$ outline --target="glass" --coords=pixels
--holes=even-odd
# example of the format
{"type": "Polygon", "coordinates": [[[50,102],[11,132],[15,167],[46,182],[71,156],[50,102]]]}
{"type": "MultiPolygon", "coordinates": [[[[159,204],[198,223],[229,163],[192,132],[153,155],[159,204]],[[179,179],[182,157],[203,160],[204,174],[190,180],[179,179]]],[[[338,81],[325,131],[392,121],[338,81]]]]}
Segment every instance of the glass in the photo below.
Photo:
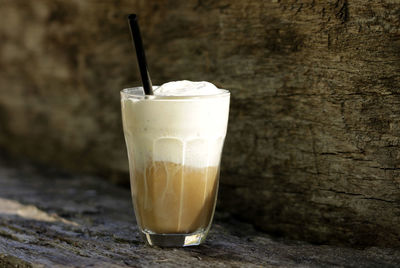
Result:
{"type": "Polygon", "coordinates": [[[204,96],[144,96],[140,87],[121,90],[122,117],[125,139],[128,153],[132,196],[136,219],[143,238],[150,245],[165,247],[173,247],[198,245],[204,241],[210,228],[215,208],[218,189],[220,160],[226,132],[228,120],[230,93],[226,90],[220,90],[219,94],[204,96]]]}

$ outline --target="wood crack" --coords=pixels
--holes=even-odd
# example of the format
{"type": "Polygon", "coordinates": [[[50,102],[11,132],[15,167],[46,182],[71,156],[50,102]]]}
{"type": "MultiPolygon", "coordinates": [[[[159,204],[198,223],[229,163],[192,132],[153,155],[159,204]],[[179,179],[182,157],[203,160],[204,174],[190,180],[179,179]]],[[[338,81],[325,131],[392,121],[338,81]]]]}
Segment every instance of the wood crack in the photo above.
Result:
{"type": "Polygon", "coordinates": [[[389,200],[373,197],[368,197],[362,194],[349,192],[335,190],[333,189],[321,189],[319,190],[331,192],[337,194],[341,194],[351,196],[356,196],[362,198],[360,199],[371,200],[376,201],[383,202],[391,204],[396,204],[400,205],[400,201],[389,200]]]}

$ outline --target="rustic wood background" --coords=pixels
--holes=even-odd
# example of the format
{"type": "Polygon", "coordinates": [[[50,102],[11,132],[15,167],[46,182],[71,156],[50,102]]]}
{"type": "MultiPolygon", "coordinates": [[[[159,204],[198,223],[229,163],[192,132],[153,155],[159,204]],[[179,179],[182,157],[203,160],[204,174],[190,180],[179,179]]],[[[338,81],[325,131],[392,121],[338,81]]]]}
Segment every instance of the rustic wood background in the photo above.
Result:
{"type": "Polygon", "coordinates": [[[219,209],[229,211],[268,232],[314,242],[360,245],[400,246],[400,2],[387,0],[378,1],[344,0],[335,1],[165,0],[156,1],[44,0],[0,0],[0,147],[12,155],[25,157],[64,168],[105,174],[113,180],[127,180],[127,163],[120,118],[119,89],[140,83],[125,16],[133,11],[139,14],[151,73],[155,84],[181,79],[207,80],[232,91],[230,123],[223,159],[219,209]]]}

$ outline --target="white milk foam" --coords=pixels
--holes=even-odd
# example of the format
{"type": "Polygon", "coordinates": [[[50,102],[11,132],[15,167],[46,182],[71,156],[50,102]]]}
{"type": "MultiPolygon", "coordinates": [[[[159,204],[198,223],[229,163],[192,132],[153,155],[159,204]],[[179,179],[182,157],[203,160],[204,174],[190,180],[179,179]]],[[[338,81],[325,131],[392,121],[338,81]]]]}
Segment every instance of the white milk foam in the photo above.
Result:
{"type": "Polygon", "coordinates": [[[154,90],[154,94],[160,96],[198,96],[213,95],[218,94],[222,92],[222,90],[217,88],[216,86],[209,82],[204,81],[198,82],[194,82],[186,80],[181,81],[175,81],[166,83],[154,90]]]}
{"type": "Polygon", "coordinates": [[[164,84],[154,90],[155,98],[148,99],[129,97],[122,99],[123,120],[125,137],[131,162],[138,167],[144,167],[150,161],[166,161],[192,167],[201,168],[209,166],[218,166],[227,127],[230,95],[227,91],[216,88],[213,84],[206,82],[177,81],[164,84]],[[157,96],[202,96],[198,98],[157,98],[157,96]]]}

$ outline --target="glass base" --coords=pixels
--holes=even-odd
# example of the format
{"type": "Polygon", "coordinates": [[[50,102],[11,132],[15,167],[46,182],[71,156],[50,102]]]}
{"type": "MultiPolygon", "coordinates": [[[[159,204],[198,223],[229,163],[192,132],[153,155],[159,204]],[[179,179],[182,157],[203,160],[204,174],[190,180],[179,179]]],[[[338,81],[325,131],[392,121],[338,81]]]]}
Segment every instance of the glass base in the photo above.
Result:
{"type": "Polygon", "coordinates": [[[151,246],[166,247],[179,247],[196,246],[201,244],[205,239],[207,235],[208,230],[201,231],[187,234],[157,234],[150,231],[142,230],[142,236],[146,243],[151,246]]]}

